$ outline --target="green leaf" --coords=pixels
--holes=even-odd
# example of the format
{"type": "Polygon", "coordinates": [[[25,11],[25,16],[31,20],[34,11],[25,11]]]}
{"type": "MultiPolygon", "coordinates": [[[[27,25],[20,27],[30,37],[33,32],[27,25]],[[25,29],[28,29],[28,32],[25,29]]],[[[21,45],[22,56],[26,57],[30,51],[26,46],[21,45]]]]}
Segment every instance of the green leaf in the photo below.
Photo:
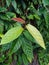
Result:
{"type": "Polygon", "coordinates": [[[17,52],[17,50],[21,47],[22,43],[21,38],[18,38],[15,43],[14,47],[11,49],[10,54],[12,54],[16,52],[17,52]]]}
{"type": "Polygon", "coordinates": [[[42,1],[44,5],[44,6],[49,5],[49,0],[42,0],[42,1]]]}
{"type": "Polygon", "coordinates": [[[26,29],[23,33],[26,38],[27,39],[32,42],[36,43],[36,41],[35,40],[27,30],[26,29]]]}
{"type": "Polygon", "coordinates": [[[22,0],[21,1],[21,3],[24,10],[26,9],[26,5],[24,1],[22,0]]]}
{"type": "Polygon", "coordinates": [[[22,54],[22,57],[24,65],[28,65],[29,63],[25,54],[22,54]]]}
{"type": "Polygon", "coordinates": [[[2,47],[1,51],[4,52],[11,48],[12,44],[11,42],[10,44],[2,45],[2,47]]]}
{"type": "Polygon", "coordinates": [[[22,58],[20,54],[18,54],[17,65],[22,65],[22,58]]]}
{"type": "Polygon", "coordinates": [[[0,58],[0,63],[6,60],[4,59],[6,58],[3,54],[0,58]]]}
{"type": "Polygon", "coordinates": [[[45,12],[44,14],[46,25],[47,29],[49,26],[49,12],[45,12]]]}
{"type": "Polygon", "coordinates": [[[1,39],[3,36],[3,34],[0,34],[1,39]]]}
{"type": "Polygon", "coordinates": [[[34,17],[39,20],[40,20],[40,17],[36,14],[34,14],[34,17]]]}
{"type": "Polygon", "coordinates": [[[22,42],[23,40],[22,48],[24,53],[27,57],[27,58],[31,64],[33,57],[33,51],[32,44],[25,39],[23,37],[22,42]]]}
{"type": "Polygon", "coordinates": [[[32,19],[33,21],[34,17],[34,16],[30,14],[30,15],[27,16],[28,19],[32,19]]]}
{"type": "Polygon", "coordinates": [[[24,29],[20,26],[16,26],[18,27],[15,27],[9,30],[2,38],[0,45],[9,43],[10,42],[18,38],[21,34],[23,30],[24,29]]]}
{"type": "Polygon", "coordinates": [[[5,15],[1,15],[0,18],[0,19],[8,21],[11,21],[10,17],[8,15],[4,14],[5,15]]]}
{"type": "Polygon", "coordinates": [[[4,12],[8,10],[4,7],[0,7],[0,12],[4,12]]]}
{"type": "Polygon", "coordinates": [[[12,5],[16,11],[17,8],[17,4],[15,0],[12,0],[12,5]]]}
{"type": "Polygon", "coordinates": [[[11,0],[6,0],[6,3],[8,7],[9,7],[9,6],[11,2],[11,0]]]}
{"type": "Polygon", "coordinates": [[[4,29],[4,24],[2,20],[0,20],[0,34],[2,34],[4,29]]]}
{"type": "Polygon", "coordinates": [[[16,18],[16,14],[12,12],[7,12],[6,15],[7,15],[11,18],[16,18]]]}
{"type": "Polygon", "coordinates": [[[45,46],[45,44],[42,36],[38,30],[33,26],[30,24],[26,25],[26,27],[27,29],[37,42],[39,45],[45,49],[46,49],[45,46]]]}

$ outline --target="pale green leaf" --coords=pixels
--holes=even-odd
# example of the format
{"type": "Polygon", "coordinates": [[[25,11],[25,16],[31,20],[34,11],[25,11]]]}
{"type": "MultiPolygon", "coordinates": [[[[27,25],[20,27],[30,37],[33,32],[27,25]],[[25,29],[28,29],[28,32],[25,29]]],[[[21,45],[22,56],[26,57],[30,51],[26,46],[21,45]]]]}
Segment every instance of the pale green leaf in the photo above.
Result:
{"type": "Polygon", "coordinates": [[[45,44],[42,36],[38,30],[33,26],[30,24],[26,25],[26,27],[27,29],[37,42],[39,45],[45,49],[46,49],[45,46],[45,44]]]}
{"type": "Polygon", "coordinates": [[[1,44],[0,45],[9,43],[10,42],[18,38],[22,32],[23,30],[24,29],[20,26],[16,26],[18,27],[15,27],[11,29],[8,31],[6,32],[8,33],[4,33],[6,34],[2,37],[1,44]]]}

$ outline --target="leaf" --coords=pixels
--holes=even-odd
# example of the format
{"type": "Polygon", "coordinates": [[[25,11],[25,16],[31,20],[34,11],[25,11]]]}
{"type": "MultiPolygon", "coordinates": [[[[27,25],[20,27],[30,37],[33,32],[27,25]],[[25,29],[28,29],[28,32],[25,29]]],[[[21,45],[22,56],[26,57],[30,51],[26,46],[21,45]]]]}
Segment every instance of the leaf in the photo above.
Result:
{"type": "Polygon", "coordinates": [[[18,38],[16,42],[14,42],[15,44],[12,49],[11,48],[10,54],[12,54],[16,52],[17,52],[17,50],[21,47],[22,43],[21,38],[18,38]]]}
{"type": "Polygon", "coordinates": [[[37,42],[39,45],[45,49],[46,49],[45,46],[45,44],[42,36],[38,30],[33,26],[30,24],[26,25],[26,27],[27,29],[37,42]]]}
{"type": "Polygon", "coordinates": [[[0,7],[0,12],[4,12],[8,10],[4,7],[0,7]]]}
{"type": "Polygon", "coordinates": [[[16,14],[12,12],[7,12],[6,15],[7,15],[11,18],[16,17],[16,14]]]}
{"type": "Polygon", "coordinates": [[[44,14],[46,25],[47,29],[49,26],[49,12],[45,12],[44,14]]]}
{"type": "Polygon", "coordinates": [[[40,17],[36,14],[34,14],[34,17],[39,20],[40,20],[40,17]]]}
{"type": "Polygon", "coordinates": [[[18,7],[15,11],[16,13],[21,15],[21,12],[19,8],[18,7]]]}
{"type": "Polygon", "coordinates": [[[22,19],[20,18],[12,18],[12,20],[19,22],[23,24],[26,22],[22,19]]]}
{"type": "Polygon", "coordinates": [[[11,42],[10,44],[2,45],[2,47],[1,51],[4,52],[11,48],[12,44],[11,42]]]}
{"type": "Polygon", "coordinates": [[[27,16],[28,19],[32,19],[33,21],[34,17],[34,16],[30,14],[31,15],[27,16]]]}
{"type": "Polygon", "coordinates": [[[5,15],[1,15],[0,18],[2,20],[11,21],[10,17],[8,15],[4,14],[5,15]]]}
{"type": "Polygon", "coordinates": [[[29,63],[27,59],[25,54],[22,54],[22,57],[24,65],[28,65],[29,63]]]}
{"type": "Polygon", "coordinates": [[[23,42],[22,47],[24,53],[27,57],[27,58],[31,64],[33,57],[33,51],[32,44],[25,39],[23,37],[22,42],[23,40],[22,44],[23,42]]]}
{"type": "Polygon", "coordinates": [[[16,26],[18,27],[15,27],[9,30],[2,38],[0,45],[6,44],[18,38],[21,34],[23,30],[24,29],[20,26],[16,26]]]}
{"type": "Polygon", "coordinates": [[[32,42],[36,43],[36,41],[35,40],[27,30],[26,29],[23,33],[26,38],[27,39],[32,42]]]}
{"type": "Polygon", "coordinates": [[[9,7],[9,6],[11,2],[11,0],[6,0],[6,3],[8,7],[9,7]]]}
{"type": "Polygon", "coordinates": [[[2,34],[4,29],[4,24],[2,20],[0,20],[0,34],[2,34]]]}
{"type": "Polygon", "coordinates": [[[15,0],[12,0],[12,5],[16,11],[17,8],[17,4],[15,0]]]}
{"type": "Polygon", "coordinates": [[[18,56],[17,65],[22,65],[22,58],[20,54],[18,54],[18,56]]]}
{"type": "Polygon", "coordinates": [[[3,34],[0,34],[1,39],[3,36],[3,34]]]}
{"type": "Polygon", "coordinates": [[[26,5],[24,1],[22,0],[21,0],[21,4],[24,10],[26,9],[26,5]]]}
{"type": "Polygon", "coordinates": [[[49,0],[42,0],[42,1],[44,5],[44,6],[49,5],[49,0]]]}
{"type": "Polygon", "coordinates": [[[4,62],[6,57],[4,56],[6,55],[2,55],[0,58],[0,64],[2,62],[3,63],[4,62]]]}

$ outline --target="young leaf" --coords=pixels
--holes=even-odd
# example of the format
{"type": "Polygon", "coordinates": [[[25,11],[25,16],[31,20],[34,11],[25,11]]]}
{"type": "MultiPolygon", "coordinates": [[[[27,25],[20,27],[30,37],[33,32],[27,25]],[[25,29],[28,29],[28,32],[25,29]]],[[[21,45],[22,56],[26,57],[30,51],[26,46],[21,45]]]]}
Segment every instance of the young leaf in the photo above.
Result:
{"type": "Polygon", "coordinates": [[[45,49],[46,49],[45,46],[45,44],[42,36],[38,30],[33,26],[30,24],[26,25],[26,27],[27,29],[37,42],[39,45],[45,49]]]}
{"type": "Polygon", "coordinates": [[[22,32],[23,30],[24,29],[20,26],[16,26],[18,27],[15,27],[11,29],[2,37],[1,44],[0,45],[9,43],[10,42],[18,38],[22,32]]]}
{"type": "Polygon", "coordinates": [[[12,18],[12,20],[19,22],[23,24],[26,22],[22,19],[20,18],[12,18]]]}

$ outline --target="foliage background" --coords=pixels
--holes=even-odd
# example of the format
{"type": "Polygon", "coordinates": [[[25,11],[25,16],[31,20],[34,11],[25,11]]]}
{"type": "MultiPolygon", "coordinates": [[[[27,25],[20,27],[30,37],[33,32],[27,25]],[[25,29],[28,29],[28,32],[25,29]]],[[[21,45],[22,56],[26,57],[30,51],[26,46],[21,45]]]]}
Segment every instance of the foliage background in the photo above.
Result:
{"type": "MultiPolygon", "coordinates": [[[[46,48],[48,49],[44,50],[42,48],[35,44],[35,46],[33,43],[33,48],[34,52],[36,52],[38,56],[38,60],[40,65],[47,65],[49,62],[49,0],[0,0],[0,32],[1,34],[4,33],[12,27],[12,25],[15,26],[16,24],[13,25],[12,21],[11,20],[11,18],[15,17],[19,17],[25,20],[27,25],[28,21],[30,23],[36,27],[41,33],[44,39],[46,46],[46,48]],[[12,22],[9,23],[10,20],[12,22]],[[3,32],[4,27],[5,29],[3,32]]],[[[1,58],[0,56],[0,61],[3,65],[2,61],[3,62],[7,54],[8,53],[4,52],[11,48],[12,44],[11,42],[10,44],[4,45],[3,44],[2,49],[0,46],[1,53],[0,51],[1,55],[0,53],[1,58]]],[[[10,61],[11,58],[9,58],[8,62],[7,60],[8,64],[9,65],[9,63],[13,60],[10,61]]],[[[4,64],[8,65],[6,63],[6,62],[4,64]]],[[[18,58],[20,56],[19,54],[18,58]]]]}

